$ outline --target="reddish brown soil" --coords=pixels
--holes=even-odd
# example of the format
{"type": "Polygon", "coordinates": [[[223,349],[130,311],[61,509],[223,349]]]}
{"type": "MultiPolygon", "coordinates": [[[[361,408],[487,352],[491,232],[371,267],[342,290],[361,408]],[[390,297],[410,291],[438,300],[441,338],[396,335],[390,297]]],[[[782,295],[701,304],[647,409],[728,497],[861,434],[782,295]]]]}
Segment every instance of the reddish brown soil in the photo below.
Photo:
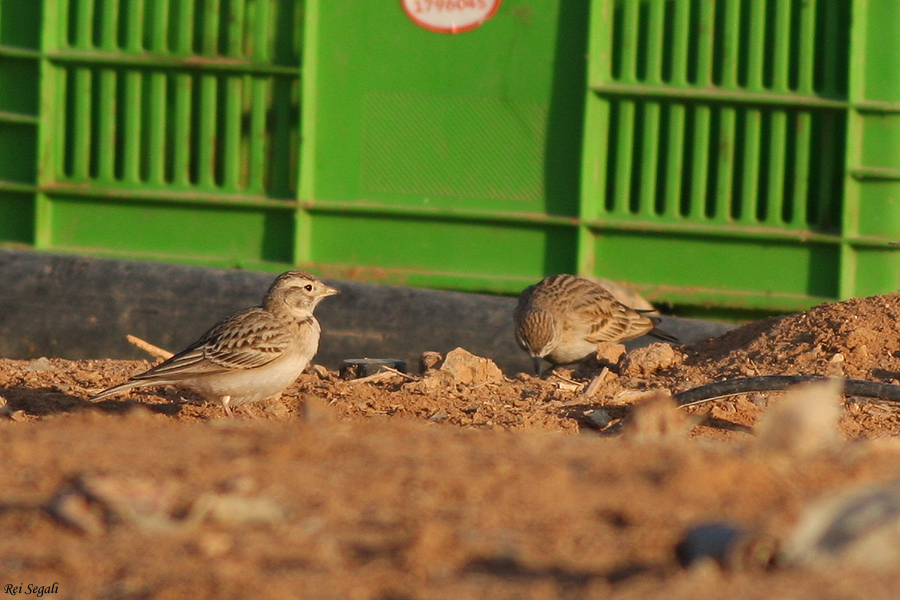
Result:
{"type": "Polygon", "coordinates": [[[895,598],[899,571],[872,573],[856,568],[763,567],[761,560],[722,569],[708,561],[687,569],[678,566],[673,548],[687,529],[705,521],[726,521],[757,534],[784,541],[807,506],[816,499],[862,483],[890,481],[900,476],[900,411],[893,404],[849,399],[840,425],[845,442],[834,451],[797,460],[754,452],[752,427],[777,393],[735,397],[684,409],[695,426],[682,436],[635,435],[627,425],[631,405],[648,389],[681,390],[720,379],[767,374],[830,374],[895,383],[900,377],[900,294],[819,306],[806,313],[751,323],[722,337],[679,349],[673,364],[655,367],[647,351],[635,351],[588,398],[583,388],[598,372],[598,364],[547,376],[462,382],[443,372],[352,383],[322,370],[305,375],[281,399],[226,420],[219,406],[188,400],[172,389],[142,391],[94,404],[87,397],[150,364],[124,361],[0,360],[0,396],[7,400],[0,419],[0,587],[58,584],[57,598],[324,598],[395,599],[466,598],[731,598],[895,598]]]}

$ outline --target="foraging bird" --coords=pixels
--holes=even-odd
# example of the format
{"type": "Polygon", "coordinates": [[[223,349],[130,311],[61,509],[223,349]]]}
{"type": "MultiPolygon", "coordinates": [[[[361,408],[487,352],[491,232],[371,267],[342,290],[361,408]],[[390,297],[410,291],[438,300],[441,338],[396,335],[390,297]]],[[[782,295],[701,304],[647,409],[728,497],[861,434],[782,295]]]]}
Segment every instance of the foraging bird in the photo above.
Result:
{"type": "Polygon", "coordinates": [[[554,365],[578,362],[595,352],[600,342],[620,342],[648,334],[673,342],[679,341],[669,334],[658,329],[653,319],[621,303],[603,286],[584,278],[567,274],[547,276],[540,282],[525,289],[521,294],[513,316],[517,342],[533,359],[536,373],[540,375],[541,359],[546,360],[554,365]]]}
{"type": "Polygon", "coordinates": [[[231,407],[267,399],[280,393],[295,381],[317,352],[321,330],[313,312],[318,303],[326,297],[338,294],[338,290],[301,271],[288,271],[276,278],[264,296],[261,305],[236,312],[222,320],[186,349],[156,366],[92,397],[97,400],[134,388],[149,386],[174,385],[192,390],[207,398],[221,402],[227,414],[233,416],[231,407]]]}

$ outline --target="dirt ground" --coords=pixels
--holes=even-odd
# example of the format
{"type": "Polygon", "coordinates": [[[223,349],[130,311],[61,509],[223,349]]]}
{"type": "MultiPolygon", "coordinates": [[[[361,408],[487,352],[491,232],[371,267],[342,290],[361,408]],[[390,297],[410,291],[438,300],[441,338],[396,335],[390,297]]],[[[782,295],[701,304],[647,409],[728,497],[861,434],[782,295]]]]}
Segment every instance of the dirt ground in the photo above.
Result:
{"type": "Polygon", "coordinates": [[[900,379],[900,293],[819,306],[808,312],[751,323],[720,337],[666,352],[660,345],[634,351],[620,361],[616,347],[603,350],[604,359],[538,377],[522,374],[509,377],[462,352],[421,376],[385,374],[353,382],[320,368],[307,373],[280,399],[225,419],[222,408],[183,397],[173,388],[143,390],[94,404],[87,397],[151,364],[125,361],[0,360],[0,456],[0,589],[10,596],[47,586],[49,598],[323,598],[397,600],[452,598],[790,599],[897,598],[900,562],[875,571],[849,558],[812,566],[790,565],[779,553],[812,503],[864,484],[883,484],[900,478],[900,407],[886,402],[847,398],[839,424],[840,442],[811,452],[760,451],[756,424],[784,393],[755,393],[675,410],[656,399],[665,417],[640,428],[649,390],[679,391],[721,379],[770,374],[824,374],[895,383],[900,379]],[[725,522],[746,532],[745,544],[720,565],[708,559],[682,568],[674,547],[696,524],[725,522]]]}

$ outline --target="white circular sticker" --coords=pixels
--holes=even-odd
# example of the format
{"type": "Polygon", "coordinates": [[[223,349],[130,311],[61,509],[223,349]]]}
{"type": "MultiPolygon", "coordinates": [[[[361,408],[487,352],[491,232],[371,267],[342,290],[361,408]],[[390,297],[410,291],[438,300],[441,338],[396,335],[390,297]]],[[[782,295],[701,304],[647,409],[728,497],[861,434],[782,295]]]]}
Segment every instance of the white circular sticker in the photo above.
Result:
{"type": "Polygon", "coordinates": [[[502,0],[401,0],[403,8],[409,18],[419,25],[429,30],[446,33],[459,33],[474,29],[493,16],[502,0]]]}

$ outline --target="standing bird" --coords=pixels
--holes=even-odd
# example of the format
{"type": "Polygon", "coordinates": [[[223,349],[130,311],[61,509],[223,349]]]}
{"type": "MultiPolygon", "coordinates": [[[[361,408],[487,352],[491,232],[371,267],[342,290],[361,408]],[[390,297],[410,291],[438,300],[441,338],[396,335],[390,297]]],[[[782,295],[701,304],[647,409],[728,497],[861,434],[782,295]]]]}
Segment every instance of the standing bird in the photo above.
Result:
{"type": "Polygon", "coordinates": [[[540,374],[541,358],[555,365],[577,362],[594,353],[601,342],[620,342],[648,334],[676,343],[678,339],[656,328],[653,319],[621,303],[603,286],[584,278],[567,274],[550,275],[538,283],[527,288],[522,292],[513,315],[517,342],[533,359],[536,373],[540,374]]]}
{"type": "Polygon", "coordinates": [[[318,349],[321,328],[312,311],[323,298],[341,293],[303,271],[288,271],[276,278],[264,296],[261,305],[236,312],[220,321],[186,349],[154,367],[92,397],[97,400],[134,388],[149,386],[174,385],[192,390],[209,399],[221,402],[227,414],[233,416],[232,407],[273,397],[291,385],[308,365],[318,349]]]}

